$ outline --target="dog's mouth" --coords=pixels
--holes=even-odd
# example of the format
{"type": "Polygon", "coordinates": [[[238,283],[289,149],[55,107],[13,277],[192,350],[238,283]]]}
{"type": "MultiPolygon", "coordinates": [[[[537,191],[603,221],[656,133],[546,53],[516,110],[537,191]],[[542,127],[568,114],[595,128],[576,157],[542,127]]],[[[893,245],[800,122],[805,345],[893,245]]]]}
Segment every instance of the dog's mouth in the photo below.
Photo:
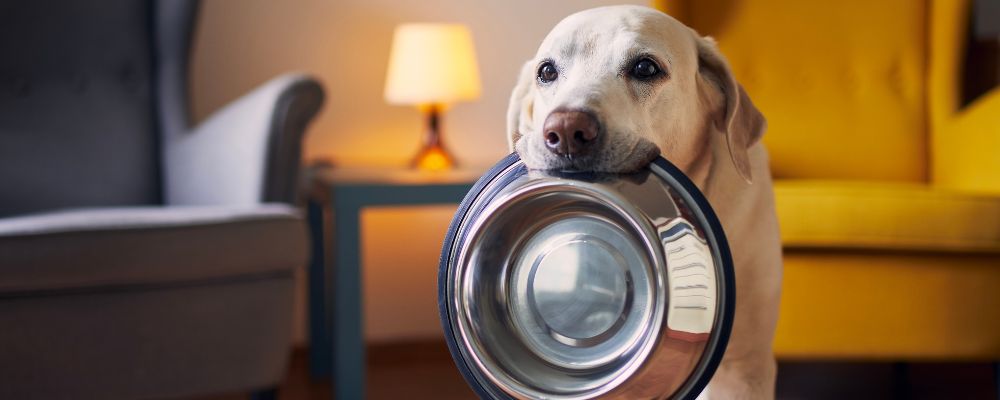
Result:
{"type": "Polygon", "coordinates": [[[591,154],[585,155],[564,155],[551,157],[556,160],[550,163],[546,169],[552,171],[573,173],[586,172],[608,172],[597,169],[599,157],[591,154]]]}
{"type": "Polygon", "coordinates": [[[632,173],[644,168],[654,161],[660,154],[660,149],[649,141],[639,141],[631,150],[620,155],[616,155],[609,151],[594,151],[579,155],[563,155],[547,154],[544,158],[542,165],[533,167],[529,162],[528,168],[559,172],[572,173],[612,173],[617,174],[632,173]]]}

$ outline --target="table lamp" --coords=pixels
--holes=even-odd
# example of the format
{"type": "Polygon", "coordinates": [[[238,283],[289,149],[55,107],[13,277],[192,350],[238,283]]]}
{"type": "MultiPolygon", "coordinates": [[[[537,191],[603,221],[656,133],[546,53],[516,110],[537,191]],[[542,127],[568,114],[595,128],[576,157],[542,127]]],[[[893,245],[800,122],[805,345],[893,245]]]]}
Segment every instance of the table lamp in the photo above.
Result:
{"type": "Polygon", "coordinates": [[[473,100],[479,97],[481,88],[476,60],[470,32],[464,25],[454,24],[409,23],[398,26],[395,31],[389,62],[384,95],[389,104],[415,105],[426,115],[427,125],[421,148],[412,161],[410,167],[427,170],[443,170],[456,166],[454,159],[444,146],[441,135],[441,114],[450,104],[460,101],[473,100]]]}

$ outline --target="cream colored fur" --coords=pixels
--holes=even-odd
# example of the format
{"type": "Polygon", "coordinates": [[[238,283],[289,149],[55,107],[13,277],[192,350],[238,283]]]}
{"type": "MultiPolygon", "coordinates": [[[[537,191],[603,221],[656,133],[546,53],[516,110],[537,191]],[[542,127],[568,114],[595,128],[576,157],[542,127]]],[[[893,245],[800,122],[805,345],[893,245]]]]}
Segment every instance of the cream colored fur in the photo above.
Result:
{"type": "Polygon", "coordinates": [[[703,37],[671,17],[653,9],[637,6],[619,6],[591,9],[571,15],[559,23],[543,41],[535,57],[525,63],[512,94],[508,114],[508,140],[530,169],[578,169],[624,173],[641,167],[660,153],[684,171],[706,195],[723,224],[734,258],[737,285],[736,316],[727,352],[705,395],[721,399],[773,399],[776,368],[771,347],[777,320],[782,271],[781,252],[767,152],[759,140],[765,129],[765,120],[733,77],[727,62],[711,38],[703,37]],[[547,151],[541,129],[548,114],[557,108],[587,111],[596,116],[601,127],[599,143],[589,156],[569,159],[547,151]],[[633,79],[626,73],[638,54],[652,58],[667,73],[666,77],[649,83],[633,79]],[[558,78],[547,85],[536,79],[537,70],[544,60],[552,60],[559,72],[558,78]]]}

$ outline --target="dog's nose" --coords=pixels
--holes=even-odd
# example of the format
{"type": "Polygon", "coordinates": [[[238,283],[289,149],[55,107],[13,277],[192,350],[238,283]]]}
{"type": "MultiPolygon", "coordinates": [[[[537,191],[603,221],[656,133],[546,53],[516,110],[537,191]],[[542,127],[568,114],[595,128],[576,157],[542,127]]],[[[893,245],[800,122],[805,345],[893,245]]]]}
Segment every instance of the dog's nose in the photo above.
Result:
{"type": "Polygon", "coordinates": [[[598,122],[591,114],[580,111],[566,111],[558,110],[550,113],[544,122],[543,131],[546,147],[555,154],[563,156],[575,156],[583,154],[597,141],[599,128],[598,122]]]}

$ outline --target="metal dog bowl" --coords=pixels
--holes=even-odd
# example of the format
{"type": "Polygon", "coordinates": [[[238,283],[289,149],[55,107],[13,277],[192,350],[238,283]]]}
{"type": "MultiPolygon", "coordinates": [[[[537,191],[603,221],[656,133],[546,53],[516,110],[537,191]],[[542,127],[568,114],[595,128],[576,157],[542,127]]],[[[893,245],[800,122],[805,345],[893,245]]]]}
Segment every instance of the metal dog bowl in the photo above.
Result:
{"type": "Polygon", "coordinates": [[[702,194],[678,169],[661,157],[643,171],[629,175],[563,174],[527,170],[514,153],[481,178],[466,197],[455,216],[443,246],[439,274],[439,308],[445,334],[455,363],[479,397],[492,399],[693,398],[701,392],[720,361],[729,336],[735,299],[731,258],[721,226],[702,194]]]}

